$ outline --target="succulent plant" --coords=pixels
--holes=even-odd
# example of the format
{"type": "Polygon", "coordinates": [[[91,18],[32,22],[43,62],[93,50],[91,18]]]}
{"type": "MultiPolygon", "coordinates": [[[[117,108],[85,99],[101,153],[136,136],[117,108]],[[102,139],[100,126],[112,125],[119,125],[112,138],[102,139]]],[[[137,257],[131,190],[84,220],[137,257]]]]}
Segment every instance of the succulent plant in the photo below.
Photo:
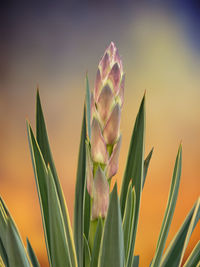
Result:
{"type": "MultiPolygon", "coordinates": [[[[121,143],[120,124],[121,111],[124,99],[124,74],[121,60],[115,45],[111,43],[101,60],[98,67],[94,90],[90,92],[88,79],[86,76],[86,94],[79,152],[75,194],[74,223],[73,232],[70,221],[67,207],[54,163],[48,140],[47,132],[39,95],[37,90],[36,127],[36,136],[33,132],[29,122],[27,122],[27,130],[38,195],[40,204],[46,245],[49,263],[50,267],[139,267],[139,256],[135,254],[135,245],[142,192],[153,150],[153,148],[144,160],[145,134],[145,94],[142,100],[133,130],[122,185],[119,197],[116,182],[111,193],[110,182],[111,178],[116,174],[118,167],[118,161],[121,143]]],[[[154,256],[148,266],[155,267],[178,267],[182,264],[185,251],[191,235],[200,217],[200,197],[196,202],[188,214],[180,228],[168,247],[164,252],[166,241],[175,209],[181,176],[182,154],[182,147],[180,144],[175,163],[167,205],[154,256]]],[[[0,198],[0,267],[36,267],[41,266],[28,239],[25,248],[16,226],[2,198],[0,198]]],[[[183,267],[193,267],[200,266],[200,243],[199,241],[185,263],[183,267]]]]}

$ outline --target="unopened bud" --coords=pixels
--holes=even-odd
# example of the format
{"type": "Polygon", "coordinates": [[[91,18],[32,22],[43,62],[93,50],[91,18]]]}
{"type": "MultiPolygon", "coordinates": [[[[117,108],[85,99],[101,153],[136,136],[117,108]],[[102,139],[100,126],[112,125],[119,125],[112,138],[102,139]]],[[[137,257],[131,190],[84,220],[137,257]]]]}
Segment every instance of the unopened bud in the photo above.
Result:
{"type": "Polygon", "coordinates": [[[99,166],[98,168],[95,175],[94,182],[94,194],[92,208],[92,220],[95,219],[97,219],[99,217],[105,218],[106,217],[109,203],[109,185],[106,177],[103,171],[99,166]]]}

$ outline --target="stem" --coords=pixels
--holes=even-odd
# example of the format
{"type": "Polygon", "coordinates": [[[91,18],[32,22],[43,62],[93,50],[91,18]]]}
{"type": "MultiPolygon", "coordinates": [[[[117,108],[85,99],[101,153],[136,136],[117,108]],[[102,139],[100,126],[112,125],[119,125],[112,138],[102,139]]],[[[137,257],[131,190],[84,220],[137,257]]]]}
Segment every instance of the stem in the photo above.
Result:
{"type": "Polygon", "coordinates": [[[90,222],[89,238],[89,245],[92,252],[93,249],[94,242],[96,231],[98,220],[96,219],[91,221],[90,222]]]}

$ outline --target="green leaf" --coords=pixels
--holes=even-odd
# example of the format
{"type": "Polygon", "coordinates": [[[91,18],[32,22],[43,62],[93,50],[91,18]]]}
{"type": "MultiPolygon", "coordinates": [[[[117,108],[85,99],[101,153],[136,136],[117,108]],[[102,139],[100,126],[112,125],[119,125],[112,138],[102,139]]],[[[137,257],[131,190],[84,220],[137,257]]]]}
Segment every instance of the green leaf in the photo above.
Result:
{"type": "Polygon", "coordinates": [[[193,207],[188,214],[180,228],[171,242],[166,251],[163,257],[162,256],[161,265],[163,267],[175,267],[179,266],[180,263],[185,251],[190,237],[194,229],[200,218],[200,197],[196,202],[193,207]]]}
{"type": "Polygon", "coordinates": [[[139,267],[139,256],[134,256],[133,264],[132,267],[139,267]]]}
{"type": "Polygon", "coordinates": [[[15,266],[25,267],[29,267],[31,266],[27,256],[26,251],[24,247],[21,239],[18,232],[16,227],[10,216],[9,215],[7,219],[6,238],[6,243],[5,245],[8,258],[9,265],[10,267],[15,266]]]}
{"type": "Polygon", "coordinates": [[[91,138],[91,127],[90,123],[91,119],[91,107],[90,92],[89,83],[88,76],[86,73],[86,105],[87,121],[87,132],[89,137],[89,141],[91,138]]]}
{"type": "Polygon", "coordinates": [[[87,240],[84,234],[83,233],[84,245],[84,253],[85,263],[85,267],[90,267],[91,257],[91,255],[89,245],[87,240]]]}
{"type": "Polygon", "coordinates": [[[33,266],[34,267],[40,267],[40,265],[37,258],[31,245],[27,237],[26,241],[27,239],[27,251],[30,259],[33,266]]]}
{"type": "Polygon", "coordinates": [[[124,240],[125,258],[125,262],[127,261],[129,248],[130,246],[130,236],[132,220],[133,202],[133,196],[131,190],[132,192],[132,186],[130,182],[127,194],[126,202],[125,207],[125,209],[123,221],[123,226],[124,240]]]}
{"type": "Polygon", "coordinates": [[[88,239],[89,235],[90,219],[90,196],[87,190],[86,179],[85,180],[84,197],[84,212],[83,210],[84,218],[84,234],[87,239],[88,239]]]}
{"type": "Polygon", "coordinates": [[[6,233],[7,223],[8,211],[4,203],[2,198],[0,196],[0,254],[5,264],[7,264],[6,266],[8,266],[8,261],[6,250],[5,248],[6,244],[6,233]]]}
{"type": "Polygon", "coordinates": [[[8,210],[2,198],[0,196],[0,255],[5,266],[8,267],[9,267],[8,258],[5,246],[6,246],[6,234],[7,222],[7,218],[9,214],[8,210]]]}
{"type": "Polygon", "coordinates": [[[134,261],[134,259],[136,256],[135,257],[133,253],[134,247],[133,245],[135,241],[135,232],[134,221],[136,210],[136,195],[135,188],[133,188],[131,193],[132,195],[132,210],[130,227],[129,238],[129,245],[127,253],[127,261],[128,265],[126,266],[132,266],[134,261]]]}
{"type": "Polygon", "coordinates": [[[135,191],[132,187],[131,182],[129,185],[126,202],[125,209],[125,211],[123,221],[124,242],[125,254],[125,263],[127,263],[129,257],[132,257],[132,253],[130,256],[131,251],[131,247],[133,228],[134,227],[133,225],[135,210],[135,202],[136,204],[135,197],[135,191]]]}
{"type": "Polygon", "coordinates": [[[117,188],[116,184],[115,184],[111,197],[107,215],[104,228],[100,251],[100,257],[98,267],[123,267],[125,262],[124,249],[123,231],[121,214],[119,201],[117,193],[117,188]]]}
{"type": "Polygon", "coordinates": [[[146,158],[144,162],[144,175],[142,188],[143,188],[145,183],[148,169],[149,165],[152,155],[154,148],[152,148],[150,152],[146,158]]]}
{"type": "Polygon", "coordinates": [[[44,233],[47,251],[47,255],[48,255],[50,266],[52,266],[51,258],[49,248],[50,250],[50,239],[49,218],[49,214],[47,186],[47,177],[48,175],[46,165],[44,160],[37,142],[35,138],[32,130],[30,125],[29,125],[27,121],[27,127],[29,144],[30,148],[33,166],[35,177],[36,184],[39,198],[40,206],[42,217],[44,233]]]}
{"type": "Polygon", "coordinates": [[[6,266],[11,266],[30,267],[30,265],[28,257],[26,253],[26,251],[16,226],[2,198],[0,196],[0,248],[1,256],[3,261],[6,266]]]}
{"type": "Polygon", "coordinates": [[[81,267],[83,266],[83,238],[84,224],[84,220],[86,220],[84,217],[84,204],[86,207],[86,203],[84,199],[84,195],[86,195],[85,190],[86,185],[85,187],[86,182],[85,182],[86,160],[86,150],[85,146],[86,136],[86,116],[85,105],[84,108],[84,112],[82,126],[81,140],[80,143],[79,152],[78,165],[76,183],[75,196],[74,217],[74,237],[77,255],[78,261],[78,266],[81,267]]]}
{"type": "Polygon", "coordinates": [[[50,250],[52,262],[52,266],[56,267],[59,266],[67,266],[71,267],[72,266],[69,249],[67,242],[67,238],[65,230],[63,217],[61,208],[54,180],[49,165],[48,168],[48,175],[47,184],[49,215],[50,240],[50,250]]]}
{"type": "Polygon", "coordinates": [[[0,257],[0,267],[6,267],[1,256],[0,257]]]}
{"type": "MultiPolygon", "coordinates": [[[[90,196],[87,190],[87,182],[85,178],[84,193],[84,208],[83,212],[84,216],[84,234],[87,239],[88,239],[89,235],[90,221],[90,196]]],[[[91,117],[91,98],[89,84],[88,76],[86,73],[86,107],[85,105],[87,119],[86,120],[87,130],[86,137],[88,134],[89,141],[91,138],[91,123],[90,125],[91,117]]],[[[86,144],[87,146],[87,143],[86,144]]]]}
{"type": "Polygon", "coordinates": [[[200,241],[198,241],[198,242],[188,258],[183,267],[197,267],[198,264],[200,264],[200,241]]]}
{"type": "Polygon", "coordinates": [[[98,221],[97,227],[95,235],[94,243],[91,257],[91,262],[90,267],[96,267],[98,266],[99,254],[100,247],[102,235],[103,227],[103,223],[101,218],[99,218],[98,221]]]}
{"type": "Polygon", "coordinates": [[[173,175],[172,180],[169,196],[167,206],[160,233],[159,238],[157,244],[156,252],[152,262],[151,267],[155,267],[159,266],[164,248],[171,223],[175,208],[179,187],[181,174],[182,156],[182,146],[180,145],[176,159],[173,175]]]}
{"type": "MultiPolygon", "coordinates": [[[[84,193],[84,208],[83,212],[84,220],[84,234],[87,239],[89,238],[90,221],[90,216],[91,218],[90,213],[91,211],[90,207],[91,203],[90,202],[90,196],[87,189],[87,178],[85,178],[84,193]]],[[[88,152],[89,153],[90,153],[89,150],[89,144],[87,140],[85,143],[86,152],[85,150],[86,156],[88,152]]]]}
{"type": "MultiPolygon", "coordinates": [[[[53,244],[51,244],[52,240],[52,230],[51,228],[53,223],[54,222],[50,220],[55,220],[54,216],[52,215],[53,211],[49,209],[53,207],[48,203],[51,201],[48,196],[49,196],[50,192],[49,193],[50,188],[49,181],[50,180],[49,175],[50,177],[49,171],[48,171],[44,160],[37,142],[35,138],[31,128],[29,124],[27,124],[29,141],[32,158],[35,176],[38,193],[40,202],[42,217],[43,221],[43,225],[47,250],[47,252],[49,259],[50,266],[53,266],[54,260],[54,255],[52,255],[52,248],[53,244]]],[[[58,202],[58,205],[60,205],[56,189],[56,186],[55,190],[58,202]]],[[[55,183],[53,176],[52,177],[53,181],[55,186],[55,183]]],[[[71,255],[69,256],[73,258],[73,254],[69,254],[71,255]]],[[[71,229],[70,225],[69,223],[68,228],[71,229]]],[[[61,215],[63,216],[63,214],[61,210],[61,215]]],[[[67,240],[68,245],[69,247],[68,238],[67,240]]],[[[61,209],[61,206],[59,206],[60,208],[61,209]]],[[[49,169],[50,171],[50,166],[49,169]]],[[[65,227],[64,230],[66,229],[65,227]]],[[[66,236],[67,238],[67,233],[66,236]]]]}
{"type": "Polygon", "coordinates": [[[46,164],[46,166],[49,165],[53,176],[61,208],[66,234],[67,236],[69,249],[71,257],[72,266],[75,267],[77,266],[77,262],[75,248],[73,237],[72,228],[71,230],[69,215],[64,196],[59,180],[54,163],[48,139],[48,137],[43,113],[39,94],[39,91],[37,91],[36,115],[36,133],[37,141],[41,151],[44,160],[46,164]]]}
{"type": "MultiPolygon", "coordinates": [[[[135,187],[136,199],[135,215],[133,225],[134,225],[132,241],[131,248],[131,252],[132,250],[134,254],[134,249],[137,230],[138,221],[139,215],[142,186],[144,178],[143,177],[144,155],[144,148],[145,128],[145,96],[144,94],[136,120],[131,140],[128,157],[124,176],[122,184],[120,199],[122,216],[123,218],[124,213],[126,197],[129,183],[132,179],[132,185],[135,187]]],[[[128,265],[129,266],[133,263],[129,262],[128,265]]]]}
{"type": "Polygon", "coordinates": [[[4,266],[9,267],[8,258],[6,251],[6,250],[0,237],[0,256],[2,259],[3,264],[4,262],[4,266]]]}

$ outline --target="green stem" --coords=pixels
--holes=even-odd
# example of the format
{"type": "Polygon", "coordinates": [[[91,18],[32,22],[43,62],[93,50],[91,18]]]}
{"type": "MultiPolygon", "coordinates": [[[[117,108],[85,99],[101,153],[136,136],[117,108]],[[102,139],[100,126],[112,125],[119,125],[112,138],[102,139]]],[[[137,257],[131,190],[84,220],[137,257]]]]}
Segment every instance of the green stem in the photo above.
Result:
{"type": "Polygon", "coordinates": [[[89,245],[92,252],[93,249],[94,242],[97,226],[98,221],[96,218],[94,221],[93,219],[90,223],[89,238],[89,245]]]}

